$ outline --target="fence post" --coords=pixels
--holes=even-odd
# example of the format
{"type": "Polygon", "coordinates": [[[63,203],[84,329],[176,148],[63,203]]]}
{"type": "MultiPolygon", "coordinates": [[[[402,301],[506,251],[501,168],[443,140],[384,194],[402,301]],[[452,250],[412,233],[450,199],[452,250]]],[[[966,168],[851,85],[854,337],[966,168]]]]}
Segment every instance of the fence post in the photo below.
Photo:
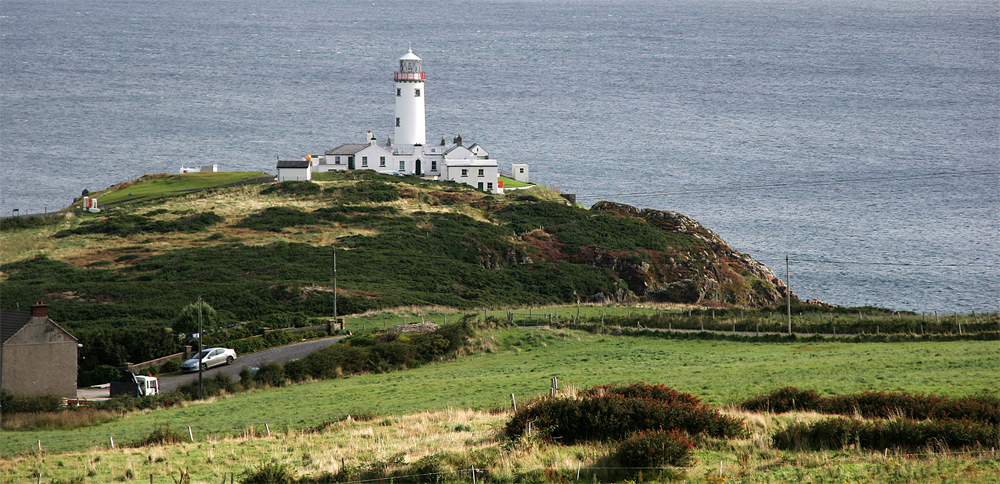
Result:
{"type": "Polygon", "coordinates": [[[512,392],[510,395],[513,413],[517,411],[515,396],[512,392]]]}
{"type": "Polygon", "coordinates": [[[193,433],[192,428],[189,426],[188,425],[189,435],[191,442],[194,442],[193,433]]]}
{"type": "Polygon", "coordinates": [[[268,423],[265,423],[266,432],[268,437],[272,436],[271,435],[269,428],[269,427],[268,423]]]}
{"type": "Polygon", "coordinates": [[[113,436],[109,436],[111,448],[114,449],[115,449],[115,445],[114,443],[113,436]]]}

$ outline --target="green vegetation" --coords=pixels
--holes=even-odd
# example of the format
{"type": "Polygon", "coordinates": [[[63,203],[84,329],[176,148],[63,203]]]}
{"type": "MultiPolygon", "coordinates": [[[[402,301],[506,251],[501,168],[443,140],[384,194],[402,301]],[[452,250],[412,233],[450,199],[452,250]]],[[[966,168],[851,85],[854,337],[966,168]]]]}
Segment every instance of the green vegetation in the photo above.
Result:
{"type": "Polygon", "coordinates": [[[173,175],[149,175],[142,177],[135,181],[116,185],[106,190],[89,193],[93,197],[98,197],[100,206],[128,201],[133,202],[151,200],[192,191],[238,183],[254,179],[273,176],[263,172],[218,172],[214,173],[193,173],[173,175]]]}
{"type": "Polygon", "coordinates": [[[167,409],[150,414],[138,414],[104,425],[95,435],[56,431],[0,434],[0,447],[6,452],[23,452],[31,441],[41,439],[49,450],[59,452],[102,444],[109,433],[124,441],[133,441],[159,424],[170,424],[173,429],[191,425],[199,437],[237,435],[248,425],[262,425],[259,408],[267,408],[267,420],[272,428],[312,428],[332,416],[371,412],[388,415],[452,408],[496,409],[509,407],[511,392],[522,402],[548,391],[551,377],[558,376],[562,386],[582,388],[609,382],[662,382],[682,392],[689,392],[716,406],[739,402],[786,385],[819,389],[827,395],[851,394],[869,390],[923,392],[959,398],[979,391],[1000,388],[1000,379],[993,370],[999,363],[994,342],[859,343],[855,344],[806,343],[782,343],[760,344],[597,335],[571,331],[511,330],[494,331],[480,337],[481,352],[452,361],[398,372],[363,375],[289,386],[278,389],[235,395],[210,404],[167,409]]]}
{"type": "Polygon", "coordinates": [[[498,179],[503,182],[503,186],[505,189],[510,188],[517,188],[530,187],[535,184],[521,182],[509,177],[503,176],[499,176],[498,179]]]}

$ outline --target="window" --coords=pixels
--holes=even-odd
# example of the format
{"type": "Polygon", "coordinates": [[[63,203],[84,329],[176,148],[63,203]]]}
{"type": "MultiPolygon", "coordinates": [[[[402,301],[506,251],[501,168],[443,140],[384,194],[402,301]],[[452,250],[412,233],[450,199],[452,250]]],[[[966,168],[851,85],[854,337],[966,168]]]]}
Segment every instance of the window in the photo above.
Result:
{"type": "Polygon", "coordinates": [[[367,167],[368,165],[368,161],[367,156],[363,156],[362,159],[362,165],[363,167],[367,167]]]}
{"type": "Polygon", "coordinates": [[[341,164],[341,157],[339,156],[335,156],[335,164],[341,164]]]}
{"type": "Polygon", "coordinates": [[[478,176],[480,177],[484,177],[484,169],[478,169],[478,176]]]}
{"type": "Polygon", "coordinates": [[[523,174],[524,172],[524,168],[519,168],[519,173],[523,174]]]}
{"type": "Polygon", "coordinates": [[[493,184],[492,182],[488,182],[487,185],[487,191],[493,191],[493,184]]]}
{"type": "Polygon", "coordinates": [[[468,175],[468,169],[462,169],[461,172],[461,177],[467,177],[468,175]]]}
{"type": "Polygon", "coordinates": [[[396,90],[397,92],[396,93],[397,97],[400,97],[401,95],[401,90],[402,89],[398,88],[396,90]]]}
{"type": "Polygon", "coordinates": [[[381,158],[380,156],[380,167],[385,167],[386,165],[386,159],[383,155],[381,158]]]}
{"type": "Polygon", "coordinates": [[[396,127],[400,127],[400,119],[398,116],[395,120],[395,125],[396,127]]]}
{"type": "Polygon", "coordinates": [[[431,171],[437,171],[437,164],[436,160],[432,160],[431,163],[431,171]]]}
{"type": "Polygon", "coordinates": [[[399,164],[399,171],[401,172],[405,171],[405,161],[400,161],[399,164]]]}
{"type": "Polygon", "coordinates": [[[415,89],[415,97],[420,97],[421,95],[421,90],[419,89],[415,89]]]}

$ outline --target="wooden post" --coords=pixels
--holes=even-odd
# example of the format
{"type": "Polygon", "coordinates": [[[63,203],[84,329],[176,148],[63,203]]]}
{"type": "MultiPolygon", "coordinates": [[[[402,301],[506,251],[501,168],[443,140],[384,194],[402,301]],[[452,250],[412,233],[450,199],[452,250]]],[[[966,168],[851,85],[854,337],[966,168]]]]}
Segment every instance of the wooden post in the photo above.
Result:
{"type": "Polygon", "coordinates": [[[114,449],[115,449],[115,445],[114,443],[113,436],[109,436],[111,448],[114,449]]]}
{"type": "Polygon", "coordinates": [[[266,432],[268,437],[272,436],[271,435],[269,428],[269,427],[268,423],[265,423],[266,432]]]}
{"type": "Polygon", "coordinates": [[[191,442],[194,442],[193,433],[192,428],[189,426],[188,425],[189,435],[191,442]]]}
{"type": "Polygon", "coordinates": [[[510,395],[512,407],[512,411],[515,412],[517,411],[515,396],[512,392],[510,395]]]}
{"type": "Polygon", "coordinates": [[[552,377],[551,382],[550,394],[551,396],[555,396],[558,392],[558,381],[557,377],[552,377]]]}

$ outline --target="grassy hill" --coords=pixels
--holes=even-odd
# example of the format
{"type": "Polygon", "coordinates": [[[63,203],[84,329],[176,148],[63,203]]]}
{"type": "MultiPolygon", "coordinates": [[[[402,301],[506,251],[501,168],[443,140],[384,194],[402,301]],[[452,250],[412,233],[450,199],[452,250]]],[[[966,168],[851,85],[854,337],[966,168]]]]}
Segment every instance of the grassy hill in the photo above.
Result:
{"type": "Polygon", "coordinates": [[[103,212],[3,219],[0,299],[5,308],[25,307],[40,299],[49,304],[51,317],[78,335],[84,343],[83,371],[166,355],[178,348],[169,326],[181,308],[201,297],[219,311],[219,326],[243,321],[253,327],[304,325],[312,318],[329,317],[333,307],[333,249],[337,249],[339,314],[349,314],[405,306],[440,306],[461,309],[559,303],[645,301],[769,305],[783,296],[784,286],[766,267],[731,249],[722,239],[684,215],[603,202],[588,210],[570,206],[559,194],[539,186],[515,191],[507,196],[494,196],[465,185],[359,171],[321,174],[315,182],[266,183],[225,186],[261,175],[256,173],[150,176],[97,193],[103,212]]]}

